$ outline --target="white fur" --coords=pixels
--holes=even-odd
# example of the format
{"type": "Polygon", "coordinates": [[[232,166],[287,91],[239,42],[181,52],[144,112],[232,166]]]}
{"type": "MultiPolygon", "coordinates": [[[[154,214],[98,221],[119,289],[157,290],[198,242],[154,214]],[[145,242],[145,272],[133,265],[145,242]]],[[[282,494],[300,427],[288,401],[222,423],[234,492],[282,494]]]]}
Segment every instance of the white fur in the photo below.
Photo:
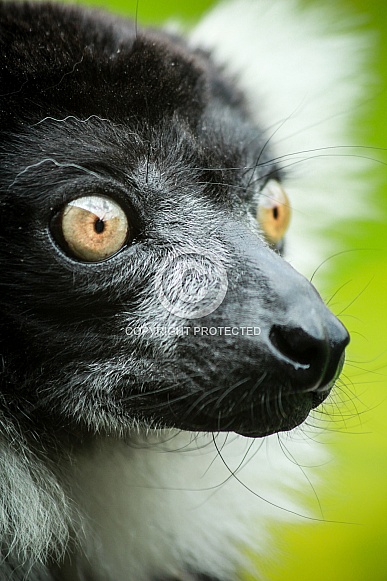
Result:
{"type": "MultiPolygon", "coordinates": [[[[184,565],[226,579],[235,579],[237,569],[251,566],[247,554],[248,548],[256,553],[267,549],[268,534],[264,528],[270,520],[291,520],[300,509],[292,499],[289,490],[300,489],[306,482],[300,467],[285,456],[284,449],[299,457],[314,456],[312,440],[298,440],[282,436],[282,443],[276,435],[256,442],[233,434],[217,436],[216,441],[222,457],[215,448],[211,436],[169,431],[139,437],[130,445],[115,441],[102,441],[86,449],[73,468],[75,486],[72,492],[87,516],[85,527],[87,541],[84,548],[94,581],[147,581],[158,574],[180,578],[184,565]]],[[[74,570],[78,563],[74,561],[69,567],[66,579],[73,581],[75,577],[74,570]]]]}
{"type": "Polygon", "coordinates": [[[251,109],[257,121],[266,131],[271,147],[289,173],[286,184],[293,210],[292,222],[287,241],[287,257],[298,270],[308,275],[337,248],[337,242],[329,240],[335,230],[335,224],[359,215],[364,210],[356,178],[364,166],[360,157],[368,154],[353,146],[354,132],[350,125],[356,110],[360,105],[366,83],[370,81],[363,68],[364,62],[373,43],[370,37],[352,33],[350,21],[342,19],[336,9],[326,10],[321,5],[302,10],[296,0],[238,0],[221,4],[201,22],[191,36],[191,45],[206,48],[211,51],[218,63],[233,75],[248,97],[251,109]],[[328,228],[330,235],[322,235],[328,228]]]}
{"type": "Polygon", "coordinates": [[[0,440],[0,472],[2,476],[0,480],[0,538],[9,540],[8,550],[10,554],[15,553],[21,562],[35,562],[45,558],[47,554],[59,560],[62,556],[69,536],[68,531],[73,516],[67,502],[64,492],[50,471],[41,463],[37,463],[35,457],[31,457],[29,450],[20,446],[16,434],[7,434],[14,437],[11,444],[5,440],[0,440]]]}
{"type": "MultiPolygon", "coordinates": [[[[216,439],[228,467],[223,463],[209,435],[166,432],[139,436],[135,445],[101,440],[77,458],[73,468],[72,491],[86,517],[83,566],[90,569],[94,581],[147,581],[157,573],[188,581],[182,572],[184,564],[216,576],[235,579],[237,568],[248,566],[247,547],[256,553],[266,549],[268,519],[290,520],[294,516],[285,509],[305,514],[305,510],[296,508],[289,492],[308,483],[300,467],[290,459],[294,455],[301,464],[318,464],[319,447],[306,438],[274,436],[253,442],[232,434],[216,439]],[[244,465],[236,478],[229,472],[240,467],[244,465]],[[286,444],[288,456],[283,451],[281,442],[286,444]]],[[[316,231],[359,210],[353,194],[355,186],[348,176],[354,161],[339,155],[348,151],[339,149],[323,152],[320,148],[346,145],[345,132],[347,121],[360,94],[355,76],[358,69],[362,44],[336,24],[335,15],[328,17],[321,8],[302,12],[292,0],[240,0],[219,6],[191,34],[191,44],[209,49],[246,91],[258,123],[263,123],[276,156],[285,156],[283,166],[300,161],[291,167],[288,186],[294,209],[289,239],[290,259],[298,268],[309,271],[331,252],[324,239],[324,252],[316,239],[316,231]],[[315,159],[320,152],[329,156],[315,159]],[[316,148],[320,151],[303,153],[316,148]]],[[[73,581],[77,562],[68,565],[67,580],[73,581]]]]}

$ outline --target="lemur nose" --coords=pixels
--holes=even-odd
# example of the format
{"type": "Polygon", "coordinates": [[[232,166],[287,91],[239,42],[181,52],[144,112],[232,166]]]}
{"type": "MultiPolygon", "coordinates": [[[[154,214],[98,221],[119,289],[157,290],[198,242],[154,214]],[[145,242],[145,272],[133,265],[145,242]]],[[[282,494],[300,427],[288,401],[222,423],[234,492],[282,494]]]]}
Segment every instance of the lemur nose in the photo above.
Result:
{"type": "Polygon", "coordinates": [[[349,342],[349,335],[344,326],[329,312],[328,320],[324,321],[324,326],[317,328],[312,320],[308,321],[308,317],[304,318],[302,326],[284,325],[273,325],[270,332],[269,339],[276,352],[279,363],[286,366],[287,371],[290,375],[293,387],[299,390],[308,391],[316,391],[332,382],[342,364],[344,350],[349,342]]]}

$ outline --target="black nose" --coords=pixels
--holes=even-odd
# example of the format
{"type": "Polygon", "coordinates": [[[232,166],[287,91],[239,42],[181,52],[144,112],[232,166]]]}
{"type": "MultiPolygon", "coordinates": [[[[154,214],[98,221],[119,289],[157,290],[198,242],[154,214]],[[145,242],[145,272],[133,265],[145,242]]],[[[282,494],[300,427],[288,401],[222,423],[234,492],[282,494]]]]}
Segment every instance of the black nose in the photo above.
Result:
{"type": "Polygon", "coordinates": [[[335,378],[342,362],[345,348],[349,342],[349,335],[344,326],[327,310],[324,324],[315,325],[315,313],[311,314],[306,313],[302,318],[302,324],[294,325],[290,323],[286,325],[273,325],[269,335],[270,341],[276,352],[277,359],[280,366],[284,366],[291,377],[292,387],[304,391],[314,391],[329,385],[335,378]]]}

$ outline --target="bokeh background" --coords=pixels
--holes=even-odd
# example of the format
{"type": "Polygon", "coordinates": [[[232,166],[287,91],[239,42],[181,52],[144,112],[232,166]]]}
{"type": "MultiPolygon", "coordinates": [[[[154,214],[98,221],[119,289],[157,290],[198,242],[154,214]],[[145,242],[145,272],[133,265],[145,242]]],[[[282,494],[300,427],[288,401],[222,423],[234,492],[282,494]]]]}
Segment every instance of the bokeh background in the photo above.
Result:
{"type": "MultiPolygon", "coordinates": [[[[370,67],[374,80],[362,107],[354,113],[354,130],[359,145],[370,147],[356,153],[373,158],[363,179],[369,195],[369,211],[367,216],[341,231],[340,247],[350,251],[331,258],[326,268],[321,268],[319,274],[324,277],[324,298],[334,296],[330,306],[342,319],[351,331],[352,340],[348,353],[344,376],[347,387],[342,393],[342,401],[327,428],[326,439],[335,459],[324,468],[324,481],[318,485],[318,497],[324,517],[321,522],[311,523],[306,521],[273,530],[279,550],[275,558],[269,556],[263,566],[263,578],[269,581],[387,581],[387,291],[387,155],[383,150],[387,145],[387,0],[336,0],[334,5],[347,14],[357,28],[372,31],[374,46],[370,67]]],[[[209,0],[186,2],[179,0],[137,0],[99,0],[91,0],[90,4],[102,6],[119,13],[134,16],[137,10],[139,22],[156,24],[175,17],[192,24],[215,2],[209,0]]],[[[301,0],[302,4],[315,3],[320,5],[330,0],[301,0]]],[[[246,580],[253,581],[247,574],[246,580]]]]}

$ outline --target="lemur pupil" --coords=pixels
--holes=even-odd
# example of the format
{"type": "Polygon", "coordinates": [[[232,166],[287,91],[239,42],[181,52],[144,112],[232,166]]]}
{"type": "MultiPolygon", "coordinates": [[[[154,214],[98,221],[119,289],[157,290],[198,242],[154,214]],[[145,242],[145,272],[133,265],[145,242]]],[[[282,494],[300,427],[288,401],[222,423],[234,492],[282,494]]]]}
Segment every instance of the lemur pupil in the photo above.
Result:
{"type": "Polygon", "coordinates": [[[104,221],[98,218],[95,222],[94,225],[95,232],[98,234],[101,234],[104,230],[105,229],[105,225],[104,221]]]}
{"type": "Polygon", "coordinates": [[[278,208],[279,207],[275,207],[274,209],[273,207],[273,216],[276,221],[278,218],[279,213],[278,208]]]}

